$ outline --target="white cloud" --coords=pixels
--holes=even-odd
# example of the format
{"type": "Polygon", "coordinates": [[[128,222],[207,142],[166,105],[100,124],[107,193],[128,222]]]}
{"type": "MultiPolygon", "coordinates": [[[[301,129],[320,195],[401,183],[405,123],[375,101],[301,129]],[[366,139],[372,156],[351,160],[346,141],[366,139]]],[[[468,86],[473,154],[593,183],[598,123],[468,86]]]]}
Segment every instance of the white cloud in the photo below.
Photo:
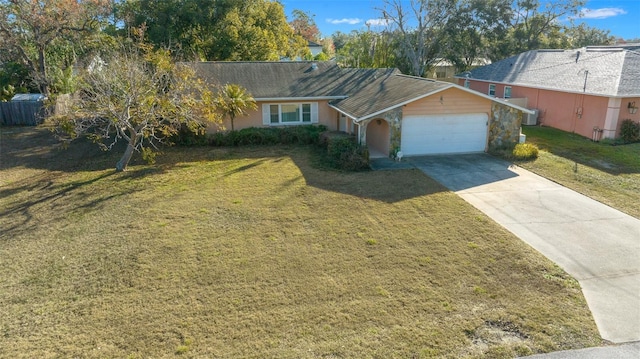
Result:
{"type": "Polygon", "coordinates": [[[618,8],[607,8],[593,9],[583,8],[581,11],[581,18],[588,19],[603,19],[620,15],[623,15],[627,13],[624,9],[618,8]]]}
{"type": "Polygon", "coordinates": [[[387,26],[389,25],[389,21],[386,19],[370,19],[366,21],[366,25],[369,26],[387,26]]]}
{"type": "Polygon", "coordinates": [[[354,25],[358,24],[362,22],[362,20],[358,18],[348,18],[338,19],[334,19],[328,18],[330,19],[326,19],[327,22],[335,25],[342,24],[347,24],[354,25]]]}

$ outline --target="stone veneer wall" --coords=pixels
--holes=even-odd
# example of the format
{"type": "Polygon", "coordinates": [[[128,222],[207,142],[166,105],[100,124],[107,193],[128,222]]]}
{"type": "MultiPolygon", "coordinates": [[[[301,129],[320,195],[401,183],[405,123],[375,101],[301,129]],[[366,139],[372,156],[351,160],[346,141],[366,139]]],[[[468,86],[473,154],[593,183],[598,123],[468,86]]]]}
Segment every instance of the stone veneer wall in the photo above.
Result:
{"type": "Polygon", "coordinates": [[[381,116],[389,123],[390,132],[390,136],[389,157],[395,158],[398,151],[400,151],[401,145],[401,136],[402,114],[402,109],[398,108],[387,112],[381,116]]]}
{"type": "Polygon", "coordinates": [[[389,157],[395,158],[398,151],[400,151],[401,145],[401,133],[402,113],[402,109],[398,108],[384,113],[380,116],[364,121],[360,133],[359,143],[366,143],[366,130],[370,122],[381,118],[388,122],[390,135],[389,157]]]}
{"type": "Polygon", "coordinates": [[[489,132],[489,149],[493,149],[517,144],[519,140],[521,125],[524,114],[522,111],[516,109],[496,102],[492,102],[491,111],[491,116],[489,132]]]}

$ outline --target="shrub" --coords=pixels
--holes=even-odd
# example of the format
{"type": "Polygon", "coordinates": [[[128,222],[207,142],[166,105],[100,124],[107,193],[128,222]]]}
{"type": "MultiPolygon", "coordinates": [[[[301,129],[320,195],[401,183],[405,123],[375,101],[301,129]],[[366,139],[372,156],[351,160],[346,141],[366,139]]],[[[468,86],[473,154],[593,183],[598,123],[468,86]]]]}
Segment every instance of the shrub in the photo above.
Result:
{"type": "Polygon", "coordinates": [[[621,137],[613,139],[609,138],[606,138],[602,139],[598,142],[603,145],[607,145],[614,146],[621,145],[625,144],[625,142],[621,137]]]}
{"type": "Polygon", "coordinates": [[[620,133],[621,138],[625,143],[629,143],[640,142],[640,123],[637,123],[629,119],[626,119],[622,121],[620,133]]]}
{"type": "Polygon", "coordinates": [[[520,143],[515,146],[512,153],[514,158],[517,160],[529,160],[537,158],[539,153],[538,147],[536,145],[528,143],[520,143]]]}
{"type": "Polygon", "coordinates": [[[346,134],[339,134],[333,133],[333,135],[323,134],[320,138],[326,141],[327,153],[329,160],[333,166],[344,170],[353,171],[365,170],[369,168],[369,154],[367,148],[356,143],[355,138],[346,134]]]}
{"type": "Polygon", "coordinates": [[[235,146],[258,145],[293,144],[305,145],[318,143],[319,134],[326,130],[326,127],[322,125],[306,125],[304,126],[276,127],[255,128],[257,127],[246,128],[238,131],[232,131],[224,133],[215,133],[209,137],[209,144],[213,146],[235,146]]]}
{"type": "Polygon", "coordinates": [[[179,146],[202,146],[208,143],[206,132],[206,126],[201,124],[202,125],[197,125],[193,128],[183,124],[180,128],[177,134],[173,135],[169,141],[179,146]]]}

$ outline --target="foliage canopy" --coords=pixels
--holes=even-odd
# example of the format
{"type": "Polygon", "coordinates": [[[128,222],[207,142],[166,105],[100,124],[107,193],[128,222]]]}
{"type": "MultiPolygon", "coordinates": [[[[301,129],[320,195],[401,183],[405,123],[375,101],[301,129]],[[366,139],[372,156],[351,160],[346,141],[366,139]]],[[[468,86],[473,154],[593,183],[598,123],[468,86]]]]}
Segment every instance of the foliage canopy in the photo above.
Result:
{"type": "Polygon", "coordinates": [[[156,144],[166,142],[184,126],[193,130],[202,130],[202,122],[219,123],[220,117],[215,108],[215,95],[201,79],[196,78],[194,71],[188,66],[173,63],[167,50],[153,50],[150,45],[140,44],[123,45],[121,50],[108,55],[105,59],[84,71],[81,76],[81,89],[70,98],[69,103],[55,118],[62,137],[69,141],[85,134],[107,151],[123,139],[127,144],[125,152],[116,165],[116,170],[125,171],[134,151],[141,151],[145,160],[154,161],[156,144]]]}
{"type": "Polygon", "coordinates": [[[127,29],[143,26],[147,27],[148,40],[159,48],[170,48],[178,51],[183,58],[191,60],[268,61],[278,60],[283,57],[295,58],[306,50],[306,41],[294,32],[287,22],[283,7],[279,2],[264,0],[128,0],[119,7],[118,14],[127,29]]]}

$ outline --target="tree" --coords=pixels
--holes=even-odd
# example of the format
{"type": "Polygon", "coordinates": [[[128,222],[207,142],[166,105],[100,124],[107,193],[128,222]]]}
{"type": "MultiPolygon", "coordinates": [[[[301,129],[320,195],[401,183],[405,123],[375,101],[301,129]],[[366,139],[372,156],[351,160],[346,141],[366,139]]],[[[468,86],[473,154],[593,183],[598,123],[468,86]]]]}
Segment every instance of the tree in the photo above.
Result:
{"type": "Polygon", "coordinates": [[[109,13],[110,0],[43,0],[39,1],[25,0],[0,0],[0,49],[14,53],[17,58],[13,59],[20,62],[28,68],[31,78],[37,85],[42,93],[46,95],[50,94],[51,79],[49,74],[48,57],[52,48],[62,47],[66,44],[77,42],[88,34],[97,31],[101,17],[109,13]]]}
{"type": "Polygon", "coordinates": [[[293,15],[293,19],[290,23],[294,30],[295,34],[300,36],[308,41],[316,42],[320,42],[320,32],[314,20],[314,16],[308,12],[303,11],[298,9],[294,9],[292,13],[293,15]]]}
{"type": "Polygon", "coordinates": [[[350,39],[350,35],[348,34],[343,33],[339,31],[336,31],[333,35],[332,33],[332,38],[334,46],[335,51],[338,52],[343,48],[350,39]]]}
{"type": "Polygon", "coordinates": [[[568,27],[563,31],[567,37],[571,47],[576,48],[588,46],[605,45],[613,45],[615,42],[615,37],[610,35],[609,30],[603,30],[591,27],[583,23],[577,26],[568,27]]]}
{"type": "Polygon", "coordinates": [[[247,115],[246,110],[250,109],[253,110],[257,109],[256,101],[247,91],[246,89],[241,86],[234,84],[226,84],[221,91],[217,101],[217,109],[221,111],[225,116],[229,116],[231,123],[231,130],[234,131],[234,119],[240,115],[247,115]]]}
{"type": "Polygon", "coordinates": [[[241,6],[231,9],[226,15],[214,33],[215,41],[210,53],[209,59],[239,61],[277,61],[284,57],[295,58],[302,55],[308,50],[307,43],[303,38],[294,34],[291,27],[287,22],[281,3],[264,0],[252,0],[243,2],[241,6]]]}
{"type": "Polygon", "coordinates": [[[477,58],[490,58],[494,62],[521,52],[542,48],[563,48],[574,46],[568,35],[572,32],[570,27],[563,27],[560,18],[576,16],[585,1],[579,0],[548,0],[542,4],[537,0],[459,0],[458,10],[454,18],[449,23],[446,40],[441,42],[445,49],[443,56],[455,63],[460,71],[466,70],[477,58]]]}
{"type": "Polygon", "coordinates": [[[584,4],[585,0],[549,0],[542,3],[538,0],[471,0],[471,6],[474,16],[474,24],[480,31],[491,49],[488,54],[492,60],[499,60],[518,53],[541,48],[554,48],[568,46],[567,42],[562,32],[561,18],[578,16],[580,9],[584,4]]]}
{"type": "Polygon", "coordinates": [[[7,62],[0,65],[0,89],[6,89],[8,93],[4,96],[9,96],[8,94],[14,92],[18,92],[22,93],[34,90],[34,91],[38,89],[30,88],[30,85],[28,68],[20,62],[10,61],[12,62],[7,62]]]}
{"type": "Polygon", "coordinates": [[[323,50],[322,52],[328,57],[326,58],[331,58],[335,56],[336,51],[335,46],[333,42],[333,38],[331,37],[327,37],[320,40],[321,45],[322,44],[323,50]]]}
{"type": "MultiPolygon", "coordinates": [[[[558,19],[565,16],[574,16],[579,14],[579,9],[584,5],[585,1],[581,0],[556,0],[548,1],[541,5],[539,0],[517,0],[515,3],[514,15],[512,19],[511,28],[513,32],[513,53],[517,53],[543,47],[545,44],[545,36],[558,31],[560,27],[558,19]]],[[[554,39],[551,35],[547,39],[554,39]]]]}
{"type": "Polygon", "coordinates": [[[127,144],[125,152],[116,165],[116,171],[125,171],[134,151],[141,151],[145,160],[154,161],[157,143],[166,143],[168,138],[177,133],[183,125],[191,129],[199,128],[203,122],[220,123],[220,116],[214,111],[215,96],[205,83],[196,78],[194,70],[184,65],[177,65],[172,62],[168,51],[164,50],[153,51],[150,46],[139,44],[135,46],[123,46],[123,50],[105,57],[102,62],[95,63],[82,74],[81,89],[74,94],[66,111],[53,118],[57,121],[60,134],[64,140],[69,141],[84,135],[96,142],[105,150],[111,149],[117,142],[124,140],[127,144]]]}
{"type": "Polygon", "coordinates": [[[369,68],[400,67],[403,71],[407,68],[397,59],[396,55],[398,44],[396,33],[388,32],[374,32],[370,30],[362,31],[353,30],[348,36],[345,43],[338,52],[337,57],[340,64],[344,66],[359,68],[369,68]]]}
{"type": "Polygon", "coordinates": [[[441,51],[441,42],[444,38],[448,28],[452,24],[451,20],[457,12],[460,4],[458,0],[410,0],[408,10],[405,5],[406,1],[398,0],[384,0],[384,8],[380,9],[384,18],[390,26],[398,32],[400,39],[399,53],[409,65],[409,74],[416,76],[423,76],[426,70],[437,58],[441,51]]]}
{"type": "Polygon", "coordinates": [[[200,60],[215,60],[219,61],[236,60],[250,61],[255,60],[278,60],[283,57],[294,58],[307,49],[307,43],[300,36],[296,36],[288,23],[282,6],[279,2],[266,0],[129,0],[119,8],[118,17],[122,18],[127,28],[137,28],[143,25],[147,27],[148,40],[158,48],[168,48],[173,49],[184,58],[200,60]]]}

